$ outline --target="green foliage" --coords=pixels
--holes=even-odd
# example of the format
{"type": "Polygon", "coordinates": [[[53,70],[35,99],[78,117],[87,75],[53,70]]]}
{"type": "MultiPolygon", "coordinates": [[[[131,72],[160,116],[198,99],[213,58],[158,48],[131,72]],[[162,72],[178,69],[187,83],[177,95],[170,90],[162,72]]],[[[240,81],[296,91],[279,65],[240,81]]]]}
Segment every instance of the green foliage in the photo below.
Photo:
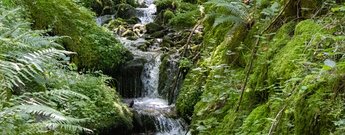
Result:
{"type": "Polygon", "coordinates": [[[66,47],[69,50],[76,52],[79,55],[72,56],[72,61],[77,64],[78,68],[97,69],[107,71],[117,68],[120,64],[124,62],[128,59],[130,55],[128,51],[114,38],[112,34],[104,29],[97,26],[92,15],[88,10],[77,5],[71,1],[67,0],[55,0],[51,1],[39,0],[34,3],[30,0],[26,0],[19,3],[24,5],[31,16],[33,20],[33,24],[34,28],[39,29],[44,29],[48,27],[52,29],[52,33],[59,36],[69,36],[69,38],[64,38],[62,42],[66,47]]]}
{"type": "MultiPolygon", "coordinates": [[[[278,31],[272,30],[268,33],[256,36],[277,13],[278,5],[272,1],[259,0],[256,4],[260,4],[254,17],[258,17],[256,23],[246,35],[237,36],[231,28],[236,28],[235,21],[226,21],[217,25],[216,17],[208,17],[204,22],[205,31],[202,50],[202,56],[197,65],[188,73],[183,85],[176,105],[179,115],[186,115],[191,116],[191,128],[192,134],[215,134],[220,135],[239,134],[341,134],[344,130],[344,88],[343,84],[344,74],[343,54],[345,50],[342,46],[344,39],[343,15],[339,9],[313,20],[309,19],[296,23],[297,19],[290,22],[276,22],[283,24],[278,31]],[[248,57],[252,51],[251,49],[255,43],[256,38],[260,38],[259,47],[255,59],[253,72],[250,72],[250,80],[245,91],[243,102],[239,111],[235,110],[239,96],[238,92],[243,85],[243,77],[246,65],[250,61],[248,57]],[[232,41],[230,37],[236,37],[239,41],[232,41]],[[246,37],[242,44],[240,38],[246,37]],[[229,37],[221,37],[230,33],[229,37]],[[193,115],[189,114],[193,110],[193,115]],[[194,85],[203,85],[198,87],[194,85]]],[[[231,13],[226,7],[231,5],[214,6],[223,2],[214,1],[213,5],[206,6],[206,14],[210,15],[213,6],[231,13]]],[[[324,14],[328,12],[324,10],[319,11],[324,14]]],[[[224,11],[215,11],[215,13],[224,13],[224,11]]],[[[309,11],[316,11],[312,7],[309,11]]]]}
{"type": "Polygon", "coordinates": [[[169,22],[170,19],[176,16],[175,15],[171,10],[166,10],[163,15],[163,18],[164,22],[169,22]]]}
{"type": "Polygon", "coordinates": [[[0,12],[1,16],[0,21],[1,26],[0,29],[1,47],[0,56],[0,80],[1,84],[0,89],[0,117],[0,132],[3,134],[17,134],[21,133],[28,134],[44,134],[50,132],[54,132],[77,133],[81,131],[92,132],[92,131],[79,125],[86,120],[72,118],[67,116],[60,112],[52,108],[53,101],[49,98],[61,99],[65,100],[73,96],[79,97],[83,97],[87,100],[88,98],[81,94],[69,91],[62,91],[56,92],[55,90],[42,92],[36,92],[36,86],[29,90],[24,87],[35,80],[39,84],[38,78],[44,78],[44,73],[47,69],[59,67],[62,61],[69,57],[64,54],[71,54],[71,52],[62,50],[58,50],[52,47],[62,47],[53,41],[59,38],[41,36],[42,31],[34,31],[30,29],[30,25],[23,18],[22,10],[18,9],[10,9],[3,6],[0,1],[0,12]]]}
{"type": "Polygon", "coordinates": [[[53,70],[48,73],[49,82],[47,82],[47,87],[58,88],[66,88],[72,91],[80,93],[85,95],[90,98],[90,101],[85,102],[81,101],[77,98],[71,99],[67,102],[59,102],[59,109],[63,110],[66,114],[80,118],[90,118],[89,123],[84,125],[90,129],[101,130],[113,126],[113,127],[122,126],[126,127],[128,129],[132,128],[132,122],[131,118],[131,114],[129,110],[120,102],[118,95],[115,90],[106,85],[106,82],[109,78],[100,74],[96,76],[95,75],[87,74],[81,75],[77,73],[73,72],[67,72],[60,70],[53,70]]]}
{"type": "Polygon", "coordinates": [[[174,10],[177,8],[179,1],[171,0],[158,0],[160,1],[155,1],[155,4],[157,8],[157,13],[159,13],[167,9],[174,10]]]}
{"type": "Polygon", "coordinates": [[[31,30],[29,20],[24,19],[24,12],[20,9],[10,9],[3,6],[1,2],[0,3],[0,80],[0,134],[67,134],[90,133],[92,130],[99,131],[107,127],[116,127],[125,123],[126,128],[131,128],[131,114],[126,106],[122,105],[116,92],[105,84],[108,78],[100,74],[88,75],[84,75],[76,72],[65,70],[68,69],[75,70],[75,66],[69,64],[70,55],[75,53],[63,50],[62,46],[55,42],[66,39],[66,37],[56,37],[44,36],[47,31],[37,30],[31,30]]]}
{"type": "Polygon", "coordinates": [[[250,15],[249,14],[248,8],[246,6],[242,1],[238,0],[230,1],[232,0],[212,0],[205,3],[205,4],[207,7],[207,18],[213,18],[214,20],[213,25],[214,27],[218,25],[226,22],[230,22],[234,24],[247,24],[251,23],[252,19],[250,15]]]}
{"type": "Polygon", "coordinates": [[[184,57],[180,59],[179,62],[179,68],[191,68],[193,63],[187,58],[184,57]]]}
{"type": "Polygon", "coordinates": [[[197,22],[200,15],[200,14],[199,10],[194,10],[189,12],[183,13],[176,13],[176,16],[170,19],[169,21],[169,25],[170,25],[176,28],[186,28],[193,27],[196,23],[197,22]]]}

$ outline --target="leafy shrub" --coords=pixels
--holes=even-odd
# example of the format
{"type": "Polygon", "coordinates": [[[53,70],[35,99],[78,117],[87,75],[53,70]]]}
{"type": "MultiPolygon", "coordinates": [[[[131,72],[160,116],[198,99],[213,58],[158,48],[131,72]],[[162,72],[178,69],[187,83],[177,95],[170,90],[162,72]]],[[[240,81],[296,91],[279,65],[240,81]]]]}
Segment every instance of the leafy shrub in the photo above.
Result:
{"type": "Polygon", "coordinates": [[[92,132],[90,128],[97,131],[103,128],[116,126],[124,124],[127,128],[131,128],[131,115],[127,108],[121,104],[119,98],[114,90],[107,86],[105,82],[107,78],[100,74],[92,75],[81,75],[76,72],[68,71],[62,68],[73,69],[73,65],[67,66],[69,59],[68,54],[73,54],[72,52],[56,49],[57,48],[63,49],[63,47],[54,41],[62,38],[58,37],[42,36],[47,31],[31,30],[30,25],[24,18],[24,12],[20,9],[7,9],[0,3],[0,39],[0,122],[0,134],[72,134],[92,132]]]}
{"type": "Polygon", "coordinates": [[[175,16],[173,12],[170,10],[166,10],[163,15],[164,22],[168,22],[169,20],[175,16]]]}
{"type": "Polygon", "coordinates": [[[72,97],[79,98],[89,99],[81,94],[66,90],[57,90],[53,88],[48,90],[44,85],[45,71],[51,68],[58,68],[61,64],[67,58],[65,54],[71,53],[63,50],[58,50],[52,47],[62,47],[54,42],[58,38],[41,36],[42,31],[32,31],[28,22],[24,19],[22,10],[18,9],[11,9],[3,6],[0,1],[0,25],[1,23],[0,32],[0,57],[0,100],[0,132],[3,134],[38,134],[59,133],[63,132],[64,134],[73,133],[77,133],[80,131],[91,131],[79,125],[81,123],[86,121],[83,119],[77,119],[69,117],[58,111],[53,108],[55,104],[51,99],[64,101],[72,97]],[[41,87],[39,91],[35,88],[41,87]]]}
{"type": "Polygon", "coordinates": [[[160,12],[165,10],[167,9],[174,10],[176,9],[178,5],[178,1],[172,0],[158,0],[160,1],[155,1],[155,4],[157,8],[157,13],[161,13],[160,12]]]}
{"type": "Polygon", "coordinates": [[[106,128],[120,126],[124,126],[128,129],[132,128],[132,123],[131,118],[131,114],[129,110],[121,103],[118,95],[115,90],[106,85],[106,82],[109,78],[101,74],[96,75],[88,74],[83,74],[81,75],[75,72],[67,72],[63,70],[53,70],[48,73],[49,82],[47,84],[48,87],[55,88],[64,88],[76,92],[83,94],[90,98],[90,101],[82,101],[77,98],[71,99],[67,102],[59,102],[59,107],[58,109],[62,111],[66,114],[79,118],[90,118],[89,123],[83,126],[96,130],[101,130],[106,128]]]}
{"type": "Polygon", "coordinates": [[[200,15],[199,11],[197,10],[193,10],[195,11],[192,11],[184,13],[177,13],[176,16],[170,19],[169,24],[170,25],[176,28],[185,28],[192,27],[196,24],[197,20],[200,15]]]}

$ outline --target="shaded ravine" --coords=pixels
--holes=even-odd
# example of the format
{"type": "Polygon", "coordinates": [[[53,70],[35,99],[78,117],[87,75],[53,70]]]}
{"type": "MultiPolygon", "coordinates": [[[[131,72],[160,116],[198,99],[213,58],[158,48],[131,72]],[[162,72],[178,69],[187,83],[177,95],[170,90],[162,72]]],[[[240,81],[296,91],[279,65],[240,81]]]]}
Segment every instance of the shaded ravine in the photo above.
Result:
{"type": "MultiPolygon", "coordinates": [[[[120,90],[124,97],[126,97],[125,102],[130,103],[134,113],[134,134],[141,134],[168,135],[182,135],[186,134],[186,123],[181,119],[176,117],[174,104],[169,105],[167,100],[162,98],[158,91],[160,69],[162,53],[159,51],[160,49],[159,45],[163,39],[155,39],[154,43],[145,51],[138,49],[139,46],[145,44],[146,40],[142,38],[139,38],[135,40],[130,40],[125,37],[116,36],[117,38],[134,56],[134,60],[128,62],[129,68],[127,67],[126,72],[122,72],[121,78],[119,79],[118,90],[120,90]],[[125,78],[131,76],[131,79],[125,78]],[[129,94],[125,92],[133,92],[129,94]],[[141,76],[138,76],[139,72],[141,76]],[[135,85],[133,86],[127,86],[129,85],[135,85]]],[[[153,0],[138,0],[138,2],[141,6],[137,10],[137,16],[140,20],[142,25],[153,22],[155,17],[156,7],[153,2],[153,0]]],[[[97,18],[97,23],[101,24],[103,21],[114,17],[112,16],[105,16],[97,18]]]]}

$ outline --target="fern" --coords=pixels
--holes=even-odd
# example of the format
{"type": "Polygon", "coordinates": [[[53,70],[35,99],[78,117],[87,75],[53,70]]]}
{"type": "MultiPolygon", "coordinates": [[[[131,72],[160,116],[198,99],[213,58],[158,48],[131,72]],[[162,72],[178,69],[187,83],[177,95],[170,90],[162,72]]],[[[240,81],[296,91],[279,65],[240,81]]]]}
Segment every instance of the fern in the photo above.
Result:
{"type": "Polygon", "coordinates": [[[210,7],[210,12],[205,16],[208,18],[215,18],[215,20],[213,24],[213,27],[215,27],[223,23],[230,22],[234,24],[246,24],[251,22],[251,15],[250,17],[248,9],[246,6],[243,2],[234,0],[212,0],[210,1],[205,3],[206,5],[210,7]]]}
{"type": "MultiPolygon", "coordinates": [[[[56,105],[56,101],[68,102],[72,98],[76,97],[85,100],[90,100],[87,96],[68,90],[55,89],[38,92],[34,92],[26,91],[23,86],[27,85],[27,83],[36,80],[35,78],[44,78],[45,71],[55,68],[59,68],[61,64],[67,57],[67,55],[75,54],[75,53],[58,49],[63,49],[63,47],[55,42],[57,40],[64,37],[60,37],[42,36],[48,31],[42,30],[30,30],[30,24],[23,18],[23,11],[18,8],[13,10],[3,6],[2,1],[0,1],[0,99],[0,134],[19,134],[37,134],[46,133],[50,131],[65,131],[74,133],[81,132],[92,132],[91,130],[80,126],[80,123],[88,121],[85,119],[78,119],[66,116],[60,111],[53,109],[56,105]],[[15,92],[20,95],[11,95],[15,92]],[[15,128],[19,130],[11,130],[11,128],[15,128]],[[32,120],[29,122],[25,121],[28,119],[32,120]],[[7,131],[6,127],[11,127],[7,131]],[[4,131],[4,126],[6,131],[4,131]]],[[[32,87],[31,90],[36,91],[32,87]]]]}
{"type": "Polygon", "coordinates": [[[35,123],[31,125],[37,127],[42,130],[54,130],[61,129],[74,132],[87,132],[91,133],[93,131],[89,129],[79,126],[78,123],[81,123],[87,121],[84,119],[77,119],[65,116],[60,112],[44,105],[17,105],[19,106],[12,107],[0,112],[0,117],[6,117],[6,115],[16,113],[23,115],[20,113],[25,113],[34,115],[39,116],[35,123]]]}
{"type": "Polygon", "coordinates": [[[24,84],[24,80],[30,80],[29,78],[33,77],[34,78],[44,72],[44,68],[45,64],[50,63],[57,63],[56,59],[58,58],[62,58],[66,57],[65,54],[74,54],[71,52],[61,50],[57,50],[52,48],[49,49],[46,49],[37,51],[32,53],[28,53],[21,56],[16,56],[19,58],[14,58],[8,55],[5,55],[4,57],[11,60],[0,60],[0,75],[5,81],[5,83],[1,84],[4,88],[5,87],[12,89],[15,87],[19,87],[26,84],[24,84]]]}

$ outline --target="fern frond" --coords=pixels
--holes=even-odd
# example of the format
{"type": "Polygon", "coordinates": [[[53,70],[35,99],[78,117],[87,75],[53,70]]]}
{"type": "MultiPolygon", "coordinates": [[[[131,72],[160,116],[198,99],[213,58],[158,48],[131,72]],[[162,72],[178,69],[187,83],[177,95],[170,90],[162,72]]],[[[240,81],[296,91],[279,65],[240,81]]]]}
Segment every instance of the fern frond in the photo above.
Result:
{"type": "Polygon", "coordinates": [[[232,0],[233,1],[225,0],[212,0],[205,3],[205,4],[210,6],[212,10],[211,10],[209,14],[208,12],[206,16],[209,17],[215,18],[215,23],[214,21],[213,27],[217,26],[225,22],[230,22],[234,24],[239,23],[249,23],[251,20],[248,9],[245,4],[240,1],[236,1],[232,0]],[[218,12],[213,12],[213,11],[217,11],[218,12]]]}
{"type": "Polygon", "coordinates": [[[41,129],[54,130],[62,129],[67,131],[76,132],[85,132],[92,133],[92,130],[83,127],[78,125],[78,123],[86,122],[87,119],[78,119],[65,116],[60,112],[56,110],[46,106],[42,105],[18,105],[0,112],[0,117],[7,115],[5,114],[9,114],[17,112],[21,112],[38,116],[40,116],[40,117],[36,122],[31,124],[32,125],[36,127],[41,129]]]}
{"type": "Polygon", "coordinates": [[[46,122],[42,123],[39,123],[43,125],[50,130],[57,130],[61,129],[73,132],[82,132],[90,134],[94,132],[90,129],[77,125],[62,123],[46,122]]]}
{"type": "MultiPolygon", "coordinates": [[[[0,60],[0,76],[2,76],[7,83],[3,84],[5,86],[12,89],[14,86],[18,87],[22,85],[25,85],[24,80],[29,80],[30,77],[34,77],[39,76],[42,72],[43,74],[44,70],[45,64],[57,63],[57,58],[62,58],[62,59],[66,57],[66,54],[75,54],[72,52],[61,50],[59,50],[52,48],[48,49],[46,49],[37,51],[32,53],[28,53],[21,56],[17,56],[20,58],[10,58],[13,60],[11,61],[0,60]]],[[[10,56],[6,56],[4,57],[8,57],[10,56]]]]}
{"type": "Polygon", "coordinates": [[[244,23],[242,19],[238,17],[234,16],[222,16],[215,18],[215,20],[213,26],[214,27],[218,26],[219,25],[227,22],[238,23],[244,23]]]}
{"type": "Polygon", "coordinates": [[[69,90],[63,90],[59,89],[61,90],[52,90],[47,92],[48,94],[49,95],[55,97],[76,97],[87,100],[90,100],[90,98],[82,94],[69,90]]]}

